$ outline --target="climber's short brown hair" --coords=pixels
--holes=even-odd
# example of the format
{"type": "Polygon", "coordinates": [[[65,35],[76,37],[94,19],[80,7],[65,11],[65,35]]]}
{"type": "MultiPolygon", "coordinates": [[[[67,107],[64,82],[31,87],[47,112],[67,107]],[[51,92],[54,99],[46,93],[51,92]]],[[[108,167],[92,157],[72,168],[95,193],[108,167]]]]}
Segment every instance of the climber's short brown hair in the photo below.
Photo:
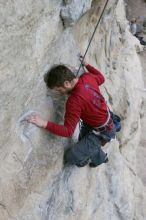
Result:
{"type": "Polygon", "coordinates": [[[59,65],[52,67],[44,76],[44,80],[46,84],[47,87],[51,89],[53,89],[55,87],[62,87],[64,86],[64,82],[67,81],[71,82],[75,77],[75,76],[71,70],[64,65],[59,65]]]}

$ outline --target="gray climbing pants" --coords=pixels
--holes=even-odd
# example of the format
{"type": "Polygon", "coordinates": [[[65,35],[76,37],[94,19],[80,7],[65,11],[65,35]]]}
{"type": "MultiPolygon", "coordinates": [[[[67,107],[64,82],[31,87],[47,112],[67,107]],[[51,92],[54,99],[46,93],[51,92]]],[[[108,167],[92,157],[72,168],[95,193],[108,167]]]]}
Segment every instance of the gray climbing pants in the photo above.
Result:
{"type": "Polygon", "coordinates": [[[64,154],[64,163],[70,164],[74,164],[78,166],[78,167],[82,167],[86,165],[87,164],[89,160],[96,166],[97,166],[105,162],[107,155],[101,148],[103,139],[106,143],[110,141],[111,139],[115,137],[116,130],[114,125],[112,129],[113,130],[101,132],[100,135],[95,135],[97,134],[93,133],[92,128],[85,124],[82,127],[79,137],[79,142],[67,149],[64,154]]]}

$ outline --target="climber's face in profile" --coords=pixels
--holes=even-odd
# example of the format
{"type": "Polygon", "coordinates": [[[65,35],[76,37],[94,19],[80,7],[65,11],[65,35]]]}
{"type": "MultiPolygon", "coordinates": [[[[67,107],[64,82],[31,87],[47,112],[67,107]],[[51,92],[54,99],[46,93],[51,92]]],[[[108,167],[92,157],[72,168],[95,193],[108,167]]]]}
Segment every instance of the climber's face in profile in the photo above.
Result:
{"type": "Polygon", "coordinates": [[[61,94],[66,94],[66,89],[63,87],[55,87],[53,90],[60,93],[61,94]]]}
{"type": "Polygon", "coordinates": [[[63,86],[57,87],[57,86],[52,89],[60,93],[61,94],[69,94],[71,92],[72,88],[72,83],[68,81],[65,81],[63,86]]]}

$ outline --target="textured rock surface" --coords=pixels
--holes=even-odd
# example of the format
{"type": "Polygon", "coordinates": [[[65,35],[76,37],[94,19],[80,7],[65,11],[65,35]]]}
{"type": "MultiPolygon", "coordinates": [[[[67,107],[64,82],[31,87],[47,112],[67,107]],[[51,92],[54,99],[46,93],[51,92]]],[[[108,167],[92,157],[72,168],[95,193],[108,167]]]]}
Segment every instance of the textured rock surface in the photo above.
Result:
{"type": "MultiPolygon", "coordinates": [[[[96,219],[111,220],[146,220],[146,191],[144,177],[139,174],[144,165],[139,163],[143,157],[138,150],[142,133],[142,117],[144,106],[144,93],[138,88],[144,88],[144,84],[141,63],[135,49],[139,44],[138,40],[129,33],[128,23],[125,17],[124,1],[111,0],[107,7],[103,18],[94,38],[87,56],[88,61],[99,68],[105,73],[106,81],[101,89],[110,107],[122,117],[123,128],[114,141],[104,147],[109,155],[110,162],[95,169],[91,169],[87,166],[80,169],[72,166],[64,169],[62,163],[63,149],[66,144],[66,139],[57,137],[23,121],[24,117],[32,111],[39,111],[46,118],[62,122],[64,100],[46,90],[43,80],[44,73],[52,65],[60,62],[78,68],[79,64],[77,55],[79,51],[84,52],[105,2],[105,1],[94,0],[91,9],[82,17],[78,20],[79,16],[71,14],[71,19],[75,17],[76,23],[73,27],[64,29],[60,15],[62,0],[45,0],[31,1],[25,0],[6,1],[2,0],[0,4],[1,15],[0,24],[0,81],[1,85],[0,96],[0,119],[1,123],[0,134],[0,219],[5,220],[87,220],[96,219]]],[[[83,1],[65,1],[67,5],[76,2],[76,7],[82,7],[83,1]]]]}
{"type": "Polygon", "coordinates": [[[64,0],[64,4],[61,10],[61,17],[63,21],[64,26],[67,27],[74,25],[75,22],[86,12],[91,8],[91,4],[92,0],[79,0],[81,1],[75,0],[64,0]]]}

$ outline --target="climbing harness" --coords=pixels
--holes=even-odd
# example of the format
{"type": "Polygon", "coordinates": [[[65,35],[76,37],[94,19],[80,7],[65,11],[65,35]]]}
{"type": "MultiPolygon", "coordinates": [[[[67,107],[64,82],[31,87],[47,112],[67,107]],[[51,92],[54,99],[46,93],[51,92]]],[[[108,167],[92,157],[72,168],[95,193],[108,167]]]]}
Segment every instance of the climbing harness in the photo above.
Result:
{"type": "Polygon", "coordinates": [[[108,110],[108,116],[106,121],[103,125],[96,127],[94,127],[95,132],[96,131],[100,131],[100,132],[105,130],[106,126],[108,126],[111,119],[111,117],[109,109],[108,110]]]}
{"type": "MultiPolygon", "coordinates": [[[[83,58],[82,62],[83,62],[87,53],[89,48],[94,36],[98,26],[102,17],[107,5],[109,0],[107,0],[101,14],[99,19],[96,25],[90,40],[84,55],[83,58]]],[[[76,77],[77,77],[79,72],[82,65],[82,63],[81,63],[77,72],[76,77]]]]}

